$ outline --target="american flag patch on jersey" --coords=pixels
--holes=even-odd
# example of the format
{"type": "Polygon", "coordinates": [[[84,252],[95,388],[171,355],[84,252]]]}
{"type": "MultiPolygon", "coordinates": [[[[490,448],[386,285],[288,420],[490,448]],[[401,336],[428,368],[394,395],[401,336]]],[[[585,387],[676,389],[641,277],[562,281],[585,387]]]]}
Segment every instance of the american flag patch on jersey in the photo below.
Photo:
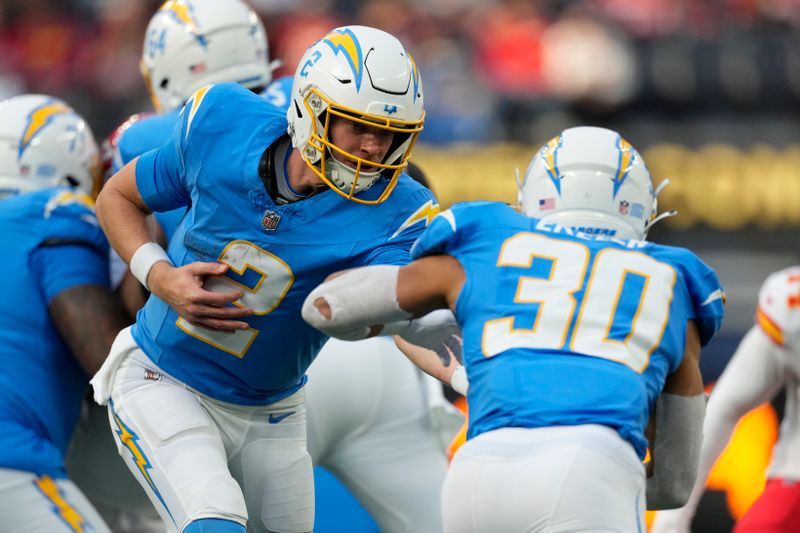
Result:
{"type": "Polygon", "coordinates": [[[540,199],[539,202],[539,208],[541,211],[555,209],[555,200],[552,196],[548,198],[540,199]]]}

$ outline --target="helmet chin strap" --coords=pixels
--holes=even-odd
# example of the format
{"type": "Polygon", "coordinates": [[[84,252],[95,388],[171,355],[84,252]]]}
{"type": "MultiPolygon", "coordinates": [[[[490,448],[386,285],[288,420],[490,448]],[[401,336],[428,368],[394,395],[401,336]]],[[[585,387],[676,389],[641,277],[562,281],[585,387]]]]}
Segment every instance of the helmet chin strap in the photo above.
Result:
{"type": "MultiPolygon", "coordinates": [[[[335,184],[344,192],[349,194],[353,183],[356,179],[356,169],[353,168],[337,160],[335,157],[331,156],[326,163],[326,173],[329,180],[335,184]]],[[[359,171],[358,176],[358,182],[354,189],[354,193],[358,193],[368,189],[380,178],[382,172],[378,171],[369,172],[363,171],[359,171]],[[364,181],[369,182],[364,185],[364,181]]]]}

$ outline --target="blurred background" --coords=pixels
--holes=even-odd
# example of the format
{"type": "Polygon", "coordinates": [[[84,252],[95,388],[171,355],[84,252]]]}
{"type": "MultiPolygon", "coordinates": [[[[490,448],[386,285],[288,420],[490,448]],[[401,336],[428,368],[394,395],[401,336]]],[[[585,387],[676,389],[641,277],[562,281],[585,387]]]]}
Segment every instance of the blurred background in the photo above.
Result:
{"type": "MultiPolygon", "coordinates": [[[[651,241],[690,247],[718,271],[728,293],[728,315],[720,337],[703,353],[706,382],[713,383],[752,320],[758,288],[768,273],[798,262],[800,214],[800,0],[249,0],[268,30],[271,56],[284,62],[275,77],[291,73],[306,47],[336,25],[359,23],[383,28],[399,37],[415,57],[423,78],[427,120],[413,159],[428,173],[444,207],[462,200],[487,199],[516,202],[514,170],[523,172],[536,148],[567,127],[586,123],[616,129],[644,155],[656,182],[671,181],[660,197],[662,209],[677,209],[680,215],[662,222],[651,233],[651,241]]],[[[0,0],[0,99],[26,92],[49,93],[63,98],[88,119],[100,140],[130,114],[151,109],[138,68],[146,24],[161,2],[150,0],[0,0]]],[[[714,519],[698,525],[698,531],[726,531],[731,526],[716,513],[738,516],[761,488],[759,474],[768,460],[782,405],[782,398],[755,421],[754,437],[721,473],[703,505],[714,519]]]]}

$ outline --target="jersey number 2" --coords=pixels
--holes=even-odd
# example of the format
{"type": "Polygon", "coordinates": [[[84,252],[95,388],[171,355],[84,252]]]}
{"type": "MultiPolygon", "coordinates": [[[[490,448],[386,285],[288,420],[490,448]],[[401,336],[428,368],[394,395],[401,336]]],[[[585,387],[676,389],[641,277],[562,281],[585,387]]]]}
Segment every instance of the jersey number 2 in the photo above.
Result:
{"type": "Polygon", "coordinates": [[[504,241],[496,266],[529,269],[537,259],[549,261],[551,266],[548,278],[520,275],[514,301],[523,304],[539,304],[532,328],[516,328],[514,316],[484,322],[482,345],[484,355],[490,357],[509,349],[522,348],[561,350],[593,355],[622,363],[641,373],[647,366],[650,355],[660,342],[668,319],[676,276],[675,268],[640,252],[606,247],[598,253],[586,281],[590,250],[581,243],[556,239],[533,233],[519,233],[504,241]],[[574,295],[586,285],[581,303],[574,295]]]}
{"type": "MultiPolygon", "coordinates": [[[[229,270],[242,278],[251,270],[256,273],[252,282],[246,283],[244,279],[240,282],[235,281],[229,277],[213,277],[208,279],[205,288],[211,291],[220,292],[238,289],[244,291],[244,296],[233,304],[251,308],[257,316],[270,313],[278,307],[294,281],[293,273],[287,264],[276,256],[247,241],[237,240],[229,243],[220,255],[218,261],[228,265],[229,270]]],[[[250,328],[229,333],[209,329],[191,324],[180,317],[175,324],[188,334],[215,347],[239,358],[243,357],[258,334],[260,330],[250,328]]]]}

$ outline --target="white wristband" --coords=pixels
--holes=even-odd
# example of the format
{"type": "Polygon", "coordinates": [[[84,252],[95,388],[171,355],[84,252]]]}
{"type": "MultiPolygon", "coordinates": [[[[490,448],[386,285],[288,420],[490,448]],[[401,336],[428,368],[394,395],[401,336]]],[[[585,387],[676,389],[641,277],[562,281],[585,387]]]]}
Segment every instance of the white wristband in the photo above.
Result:
{"type": "Polygon", "coordinates": [[[154,264],[160,261],[165,261],[172,265],[170,258],[162,247],[156,243],[152,242],[147,242],[139,247],[132,256],[129,266],[131,272],[140,282],[146,289],[150,290],[147,280],[150,271],[154,264]]]}
{"type": "Polygon", "coordinates": [[[466,396],[469,388],[469,383],[465,368],[463,365],[460,365],[453,373],[451,377],[451,386],[455,391],[464,396],[466,396]]]}

